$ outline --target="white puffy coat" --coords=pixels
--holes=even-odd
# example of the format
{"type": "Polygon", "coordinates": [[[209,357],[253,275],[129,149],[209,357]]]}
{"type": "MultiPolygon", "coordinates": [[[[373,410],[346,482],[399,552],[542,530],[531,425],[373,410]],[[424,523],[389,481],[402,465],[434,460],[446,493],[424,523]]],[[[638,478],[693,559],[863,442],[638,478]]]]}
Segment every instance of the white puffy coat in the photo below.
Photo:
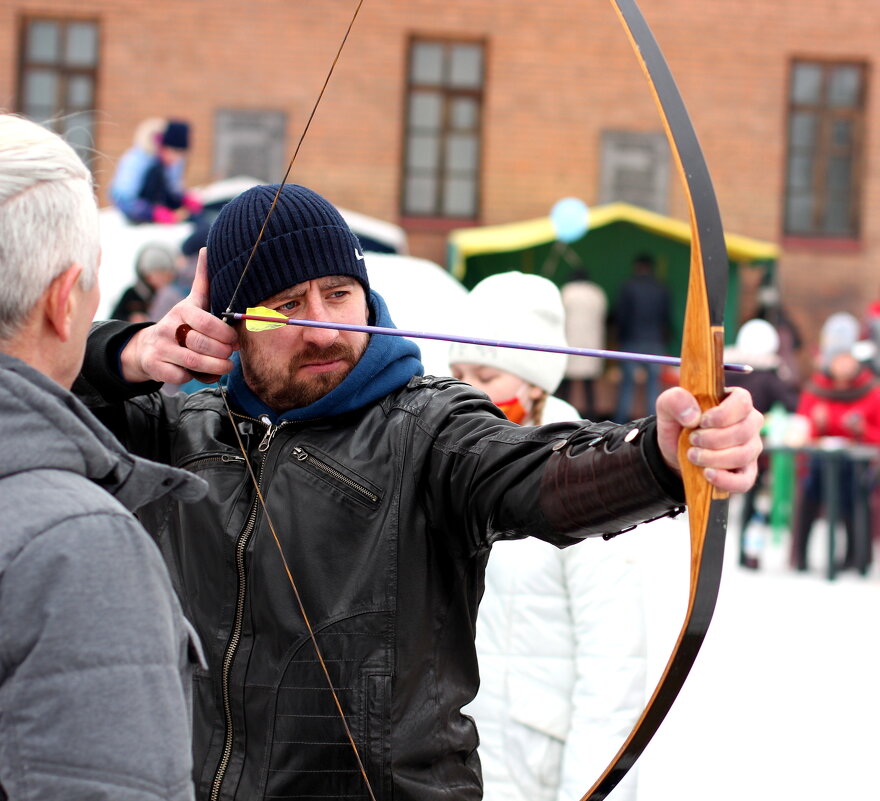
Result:
{"type": "MultiPolygon", "coordinates": [[[[577,801],[608,764],[635,723],[645,703],[646,639],[641,575],[624,536],[606,542],[597,537],[563,550],[532,538],[493,544],[486,576],[486,589],[478,617],[476,638],[482,684],[475,700],[464,709],[476,719],[481,741],[479,749],[484,779],[484,801],[577,801]]],[[[543,422],[577,419],[575,409],[555,398],[549,398],[543,422]]],[[[635,801],[637,785],[632,771],[611,794],[610,801],[635,801]]]]}

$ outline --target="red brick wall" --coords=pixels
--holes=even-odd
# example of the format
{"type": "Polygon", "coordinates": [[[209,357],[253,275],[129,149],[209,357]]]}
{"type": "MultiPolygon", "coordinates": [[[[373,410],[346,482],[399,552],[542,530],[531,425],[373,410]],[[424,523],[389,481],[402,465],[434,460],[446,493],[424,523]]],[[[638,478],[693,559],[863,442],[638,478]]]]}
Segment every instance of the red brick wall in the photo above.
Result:
{"type": "MultiPolygon", "coordinates": [[[[480,223],[498,223],[546,214],[556,199],[571,194],[595,203],[599,186],[599,134],[606,128],[659,131],[659,121],[643,77],[610,4],[604,0],[509,0],[367,0],[296,164],[293,179],[314,186],[339,204],[387,219],[398,220],[406,48],[410,35],[485,39],[487,62],[480,223]]],[[[792,57],[863,59],[870,64],[862,239],[857,250],[843,254],[787,249],[779,263],[783,298],[812,341],[824,315],[841,308],[857,313],[880,292],[880,161],[876,158],[880,111],[874,88],[873,60],[880,28],[880,4],[851,0],[765,3],[752,0],[642,0],[642,7],[666,55],[693,118],[715,181],[723,217],[728,230],[767,240],[780,240],[785,148],[785,103],[789,62],[792,57]]],[[[187,177],[193,186],[212,180],[214,111],[219,108],[276,109],[288,113],[287,150],[291,153],[352,12],[355,0],[215,2],[104,0],[12,0],[0,6],[0,106],[14,103],[17,64],[17,22],[23,14],[99,17],[101,34],[97,179],[104,187],[139,120],[156,115],[184,117],[193,123],[194,145],[187,177]]],[[[446,256],[444,232],[411,229],[411,251],[442,262],[446,256]]],[[[670,199],[670,214],[685,218],[687,209],[675,176],[670,199]]]]}

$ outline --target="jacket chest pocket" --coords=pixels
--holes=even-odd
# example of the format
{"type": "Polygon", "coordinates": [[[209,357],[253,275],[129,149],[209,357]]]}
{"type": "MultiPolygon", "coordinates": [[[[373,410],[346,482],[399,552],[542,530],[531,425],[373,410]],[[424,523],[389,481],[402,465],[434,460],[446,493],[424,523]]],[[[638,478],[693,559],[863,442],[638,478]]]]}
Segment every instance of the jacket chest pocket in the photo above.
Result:
{"type": "Polygon", "coordinates": [[[378,509],[382,501],[382,490],[374,484],[348,467],[342,465],[314,449],[295,446],[291,452],[291,462],[333,490],[334,494],[338,493],[344,498],[350,500],[367,509],[378,509]]]}

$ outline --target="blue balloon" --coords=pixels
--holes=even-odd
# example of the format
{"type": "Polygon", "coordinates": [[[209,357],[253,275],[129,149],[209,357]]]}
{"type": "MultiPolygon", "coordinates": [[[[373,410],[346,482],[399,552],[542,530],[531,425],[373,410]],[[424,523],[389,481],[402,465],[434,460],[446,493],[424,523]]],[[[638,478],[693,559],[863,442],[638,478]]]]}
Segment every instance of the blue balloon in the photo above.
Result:
{"type": "Polygon", "coordinates": [[[556,202],[551,210],[550,217],[558,240],[567,243],[571,243],[581,238],[587,231],[589,227],[589,210],[586,204],[578,198],[568,197],[556,202]]]}

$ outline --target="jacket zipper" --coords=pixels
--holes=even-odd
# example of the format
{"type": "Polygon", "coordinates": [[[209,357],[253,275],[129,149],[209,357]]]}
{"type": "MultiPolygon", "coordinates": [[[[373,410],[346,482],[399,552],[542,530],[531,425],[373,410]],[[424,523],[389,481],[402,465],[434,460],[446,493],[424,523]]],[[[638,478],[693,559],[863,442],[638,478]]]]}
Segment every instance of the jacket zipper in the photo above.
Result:
{"type": "Polygon", "coordinates": [[[331,476],[335,479],[361,494],[373,503],[377,503],[379,499],[377,495],[368,489],[357,483],[347,476],[309,453],[300,447],[294,447],[293,452],[297,461],[307,461],[315,467],[331,476]]]}
{"type": "MultiPolygon", "coordinates": [[[[249,541],[255,527],[259,506],[259,496],[256,495],[246,524],[236,544],[236,567],[238,579],[238,591],[233,626],[223,660],[221,672],[221,687],[225,728],[225,733],[223,750],[213,781],[210,796],[210,801],[218,801],[221,788],[232,755],[233,731],[229,679],[242,629],[246,591],[245,555],[249,541]]],[[[265,418],[268,429],[259,447],[260,452],[265,453],[278,427],[273,425],[265,418]]],[[[258,487],[262,482],[263,472],[266,460],[264,456],[260,464],[257,479],[258,487]]]]}
{"type": "Polygon", "coordinates": [[[265,453],[270,447],[272,440],[279,429],[281,425],[276,425],[272,423],[268,415],[262,415],[260,418],[260,422],[267,426],[267,430],[258,447],[258,451],[261,453],[265,453]]]}
{"type": "Polygon", "coordinates": [[[243,463],[245,460],[243,456],[232,454],[220,454],[215,456],[199,457],[180,464],[179,467],[192,471],[196,465],[201,465],[212,462],[231,463],[243,463]]]}

